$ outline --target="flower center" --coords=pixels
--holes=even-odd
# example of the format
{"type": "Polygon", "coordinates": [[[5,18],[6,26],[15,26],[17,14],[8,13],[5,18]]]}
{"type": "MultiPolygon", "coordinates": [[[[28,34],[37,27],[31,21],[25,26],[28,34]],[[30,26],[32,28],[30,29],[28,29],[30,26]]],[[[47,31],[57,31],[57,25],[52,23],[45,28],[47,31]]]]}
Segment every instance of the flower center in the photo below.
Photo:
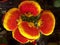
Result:
{"type": "Polygon", "coordinates": [[[31,17],[32,15],[32,13],[28,12],[27,11],[24,15],[28,17],[31,17]]]}
{"type": "Polygon", "coordinates": [[[28,23],[28,25],[31,27],[39,27],[42,23],[42,21],[40,19],[40,15],[36,16],[34,16],[30,13],[26,14],[26,13],[23,15],[21,15],[20,19],[17,20],[18,24],[18,25],[23,21],[29,22],[28,23]]]}

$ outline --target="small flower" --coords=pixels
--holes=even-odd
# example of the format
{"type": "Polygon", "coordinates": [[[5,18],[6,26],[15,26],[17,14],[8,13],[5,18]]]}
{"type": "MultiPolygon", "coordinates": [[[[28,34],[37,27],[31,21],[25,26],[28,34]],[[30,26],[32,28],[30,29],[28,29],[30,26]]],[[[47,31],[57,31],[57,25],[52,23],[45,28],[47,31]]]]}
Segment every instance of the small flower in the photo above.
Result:
{"type": "Polygon", "coordinates": [[[47,36],[51,34],[52,34],[53,31],[55,26],[55,18],[53,14],[51,13],[53,12],[47,11],[49,10],[44,11],[41,13],[42,10],[40,6],[37,2],[31,1],[26,1],[22,2],[21,4],[19,4],[18,8],[13,8],[9,10],[8,11],[5,15],[4,17],[3,24],[4,28],[9,31],[12,31],[12,35],[14,39],[23,44],[26,43],[30,42],[34,42],[36,40],[40,38],[40,33],[42,33],[42,34],[47,36]]]}

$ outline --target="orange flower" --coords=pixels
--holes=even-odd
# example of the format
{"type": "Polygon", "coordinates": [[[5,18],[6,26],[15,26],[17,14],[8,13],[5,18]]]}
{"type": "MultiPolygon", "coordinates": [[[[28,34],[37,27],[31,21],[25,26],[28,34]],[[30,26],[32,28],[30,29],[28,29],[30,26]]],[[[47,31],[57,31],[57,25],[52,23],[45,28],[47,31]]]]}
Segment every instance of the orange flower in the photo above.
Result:
{"type": "Polygon", "coordinates": [[[4,28],[9,31],[12,31],[12,35],[14,39],[15,39],[19,42],[23,44],[26,43],[30,42],[34,42],[36,40],[40,38],[40,32],[43,34],[48,36],[48,35],[52,34],[53,31],[55,26],[55,18],[53,14],[51,13],[53,12],[48,11],[44,11],[41,13],[40,13],[42,9],[41,8],[37,2],[31,1],[26,1],[22,2],[21,4],[19,4],[18,8],[13,8],[9,10],[8,11],[5,15],[4,17],[3,24],[4,28]],[[40,14],[41,14],[41,15],[40,16],[40,14]]]}

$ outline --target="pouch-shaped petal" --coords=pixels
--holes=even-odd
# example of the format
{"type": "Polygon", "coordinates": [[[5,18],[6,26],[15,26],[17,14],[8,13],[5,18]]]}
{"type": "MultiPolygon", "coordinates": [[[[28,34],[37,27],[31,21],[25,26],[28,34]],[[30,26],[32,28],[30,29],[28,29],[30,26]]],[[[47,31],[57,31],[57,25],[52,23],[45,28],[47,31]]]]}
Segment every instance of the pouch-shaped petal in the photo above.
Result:
{"type": "Polygon", "coordinates": [[[17,20],[19,19],[20,15],[20,13],[18,9],[17,8],[13,8],[9,10],[8,11],[5,15],[3,21],[3,25],[6,30],[10,31],[15,30],[16,27],[17,29],[17,22],[18,24],[17,20]]]}
{"type": "Polygon", "coordinates": [[[13,38],[19,42],[23,44],[28,43],[28,39],[21,35],[18,29],[17,29],[13,31],[12,34],[13,38]]]}
{"type": "Polygon", "coordinates": [[[38,28],[33,27],[29,27],[28,22],[22,22],[18,27],[21,34],[22,35],[27,38],[30,39],[34,39],[34,40],[39,38],[40,36],[40,34],[38,30],[36,29],[38,28]]]}
{"type": "Polygon", "coordinates": [[[41,14],[42,26],[41,24],[40,29],[41,33],[47,36],[51,34],[52,34],[53,30],[54,32],[55,22],[55,18],[52,12],[50,11],[46,11],[48,10],[42,12],[44,13],[41,14]]]}
{"type": "Polygon", "coordinates": [[[40,14],[41,10],[41,8],[39,4],[37,2],[33,1],[24,1],[20,3],[19,8],[22,14],[29,13],[30,13],[34,16],[38,16],[36,15],[40,14]]]}

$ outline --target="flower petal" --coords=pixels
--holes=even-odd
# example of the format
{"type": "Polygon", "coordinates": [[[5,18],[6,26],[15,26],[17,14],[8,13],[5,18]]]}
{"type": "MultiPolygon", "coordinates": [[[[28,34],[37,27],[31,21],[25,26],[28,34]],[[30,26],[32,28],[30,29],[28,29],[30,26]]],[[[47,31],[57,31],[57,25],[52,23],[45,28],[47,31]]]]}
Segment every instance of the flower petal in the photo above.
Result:
{"type": "Polygon", "coordinates": [[[16,29],[16,30],[12,32],[12,35],[14,39],[23,44],[30,42],[28,40],[28,39],[21,35],[18,29],[16,29]]]}
{"type": "Polygon", "coordinates": [[[22,35],[27,38],[30,39],[38,39],[40,36],[40,34],[38,30],[36,29],[38,28],[33,27],[29,27],[28,23],[26,22],[22,22],[18,27],[21,34],[22,35]]]}
{"type": "Polygon", "coordinates": [[[53,14],[51,13],[53,12],[47,11],[43,11],[43,13],[41,14],[42,26],[41,24],[40,29],[41,33],[47,36],[53,33],[55,25],[55,18],[53,14]]]}
{"type": "Polygon", "coordinates": [[[26,13],[30,13],[34,16],[38,16],[36,15],[40,14],[41,10],[41,8],[39,4],[37,2],[33,1],[23,1],[20,5],[19,3],[19,8],[21,12],[21,13],[25,14],[26,13]]]}
{"type": "Polygon", "coordinates": [[[13,8],[9,10],[7,10],[9,11],[5,14],[3,22],[3,25],[6,30],[10,31],[14,30],[17,26],[17,21],[20,16],[20,13],[18,9],[17,8],[13,8]]]}

